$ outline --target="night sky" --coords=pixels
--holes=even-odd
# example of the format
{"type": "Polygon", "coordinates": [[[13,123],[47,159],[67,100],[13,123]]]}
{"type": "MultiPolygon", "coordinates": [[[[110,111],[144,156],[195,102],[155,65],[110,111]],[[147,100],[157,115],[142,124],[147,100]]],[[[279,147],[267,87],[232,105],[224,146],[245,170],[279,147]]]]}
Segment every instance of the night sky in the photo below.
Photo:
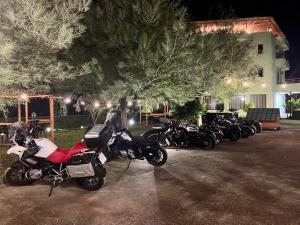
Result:
{"type": "Polygon", "coordinates": [[[286,57],[290,63],[290,71],[287,71],[286,74],[287,78],[300,77],[300,16],[299,9],[300,9],[297,5],[298,1],[294,0],[275,1],[265,0],[230,0],[226,1],[218,0],[183,0],[182,5],[186,6],[191,17],[191,20],[196,20],[219,19],[218,16],[217,7],[220,2],[226,10],[230,5],[234,10],[236,17],[243,18],[243,17],[266,16],[273,16],[276,21],[282,30],[285,34],[289,42],[290,46],[290,50],[286,52],[286,57]],[[210,9],[212,9],[212,13],[209,13],[210,9]]]}

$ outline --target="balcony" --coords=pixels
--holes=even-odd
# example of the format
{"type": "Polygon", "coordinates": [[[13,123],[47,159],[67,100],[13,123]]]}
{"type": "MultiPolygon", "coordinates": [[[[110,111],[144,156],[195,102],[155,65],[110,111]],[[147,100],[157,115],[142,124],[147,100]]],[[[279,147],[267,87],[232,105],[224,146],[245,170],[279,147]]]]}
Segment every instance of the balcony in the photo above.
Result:
{"type": "Polygon", "coordinates": [[[287,39],[285,38],[287,37],[282,36],[280,37],[276,37],[276,44],[279,48],[280,49],[283,51],[285,51],[289,50],[289,43],[287,39]]]}
{"type": "Polygon", "coordinates": [[[276,58],[276,67],[279,68],[284,71],[289,70],[290,68],[289,62],[284,58],[276,58]]]}
{"type": "Polygon", "coordinates": [[[300,78],[295,78],[291,79],[287,79],[285,80],[286,84],[300,83],[300,78]]]}

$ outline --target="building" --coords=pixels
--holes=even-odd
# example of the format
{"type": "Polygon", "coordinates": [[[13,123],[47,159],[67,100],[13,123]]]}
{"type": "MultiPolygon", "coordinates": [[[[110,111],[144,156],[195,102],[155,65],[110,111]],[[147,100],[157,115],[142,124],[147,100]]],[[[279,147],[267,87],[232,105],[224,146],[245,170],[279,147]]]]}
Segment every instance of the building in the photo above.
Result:
{"type": "Polygon", "coordinates": [[[227,106],[225,104],[225,109],[233,108],[238,109],[244,108],[245,104],[252,102],[259,108],[280,108],[281,116],[285,117],[286,115],[284,106],[286,94],[296,93],[300,93],[300,83],[290,82],[286,82],[285,77],[285,72],[290,68],[289,63],[285,58],[285,52],[289,50],[289,44],[284,34],[276,22],[272,17],[254,17],[252,18],[244,18],[224,20],[197,21],[196,23],[199,30],[207,32],[213,31],[230,24],[235,32],[245,32],[247,38],[251,38],[253,40],[256,50],[257,57],[256,62],[259,66],[258,73],[257,84],[246,92],[234,97],[227,106]]]}

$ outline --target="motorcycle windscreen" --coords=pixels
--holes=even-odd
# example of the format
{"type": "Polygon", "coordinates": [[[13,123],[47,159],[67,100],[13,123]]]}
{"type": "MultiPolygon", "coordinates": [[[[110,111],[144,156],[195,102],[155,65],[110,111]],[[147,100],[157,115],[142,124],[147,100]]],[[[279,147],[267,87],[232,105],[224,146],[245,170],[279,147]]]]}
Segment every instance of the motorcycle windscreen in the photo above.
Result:
{"type": "Polygon", "coordinates": [[[52,154],[58,148],[53,142],[48,139],[44,138],[40,139],[34,139],[34,140],[39,147],[39,151],[34,155],[41,158],[46,158],[52,154]]]}

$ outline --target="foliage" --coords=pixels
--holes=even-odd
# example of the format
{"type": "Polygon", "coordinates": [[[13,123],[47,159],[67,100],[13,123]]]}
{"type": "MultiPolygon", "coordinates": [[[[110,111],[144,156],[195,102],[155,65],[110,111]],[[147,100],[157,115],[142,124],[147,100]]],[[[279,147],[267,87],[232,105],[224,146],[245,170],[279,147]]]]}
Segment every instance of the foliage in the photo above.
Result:
{"type": "Polygon", "coordinates": [[[54,84],[60,81],[71,78],[82,72],[75,67],[59,60],[58,54],[62,50],[71,46],[73,39],[78,37],[84,32],[85,28],[80,22],[84,13],[89,9],[90,0],[58,0],[54,1],[50,0],[1,0],[0,5],[0,73],[1,77],[0,86],[1,93],[14,93],[18,94],[23,91],[30,92],[47,93],[51,92],[54,84]]]}
{"type": "Polygon", "coordinates": [[[292,115],[292,111],[294,111],[298,109],[300,109],[300,99],[292,98],[291,98],[287,100],[285,106],[285,107],[289,114],[289,117],[293,116],[292,115]]]}
{"type": "Polygon", "coordinates": [[[206,112],[206,108],[205,105],[201,104],[198,99],[195,100],[187,102],[183,105],[177,105],[175,109],[175,111],[172,115],[172,117],[173,117],[180,120],[185,120],[190,122],[197,123],[197,118],[198,120],[199,115],[203,114],[206,112]]]}
{"type": "Polygon", "coordinates": [[[173,1],[167,0],[151,0],[147,1],[135,0],[129,2],[125,0],[105,0],[100,4],[95,4],[89,12],[85,21],[87,32],[75,44],[71,50],[74,62],[81,60],[83,64],[93,58],[97,61],[99,68],[95,67],[94,73],[104,78],[100,81],[95,75],[96,81],[100,82],[98,88],[87,88],[86,93],[90,92],[102,94],[103,98],[118,101],[121,97],[133,98],[137,96],[145,98],[145,103],[151,104],[164,102],[170,99],[178,103],[183,103],[194,99],[196,95],[201,95],[205,92],[220,97],[228,98],[246,87],[236,81],[247,81],[252,80],[255,74],[248,73],[254,69],[252,54],[252,42],[241,38],[243,34],[233,32],[230,25],[223,29],[210,33],[195,32],[196,28],[194,23],[189,23],[186,19],[186,11],[173,1]],[[235,80],[229,89],[225,81],[230,78],[235,80]],[[77,52],[82,52],[83,57],[79,59],[75,58],[77,52]]]}
{"type": "Polygon", "coordinates": [[[246,104],[244,110],[246,112],[248,112],[250,108],[256,108],[256,105],[252,102],[250,102],[246,104]]]}

